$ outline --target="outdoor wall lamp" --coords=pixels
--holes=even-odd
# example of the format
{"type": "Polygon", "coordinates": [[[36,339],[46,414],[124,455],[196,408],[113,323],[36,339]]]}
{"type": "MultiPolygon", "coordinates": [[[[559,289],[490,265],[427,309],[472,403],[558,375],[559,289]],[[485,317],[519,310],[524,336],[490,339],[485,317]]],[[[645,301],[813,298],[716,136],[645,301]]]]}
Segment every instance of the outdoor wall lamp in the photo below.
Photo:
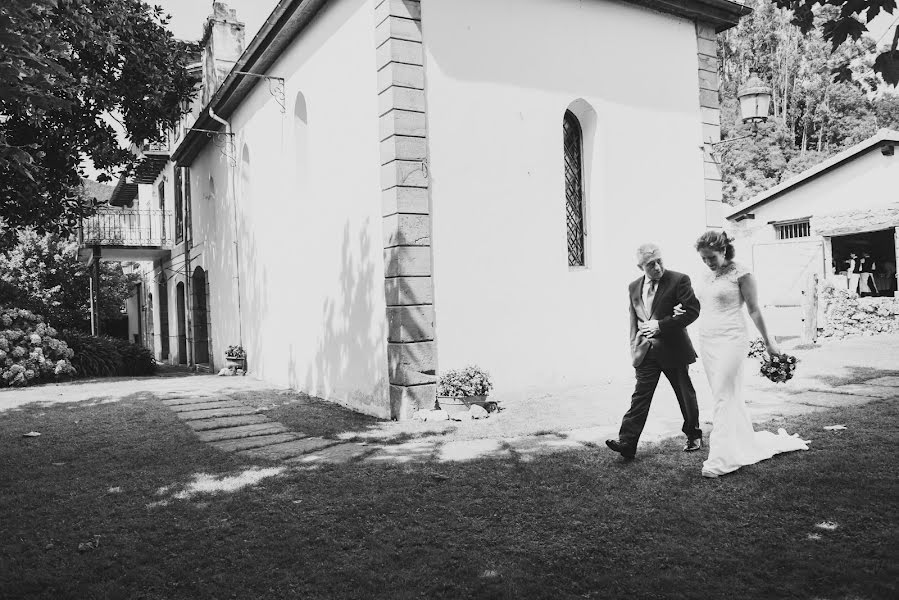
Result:
{"type": "Polygon", "coordinates": [[[723,140],[709,145],[713,146],[755,136],[758,130],[758,123],[767,121],[772,97],[771,89],[759,78],[757,69],[751,68],[749,79],[738,89],[737,96],[740,103],[741,118],[744,124],[751,123],[751,133],[747,135],[723,140]]]}

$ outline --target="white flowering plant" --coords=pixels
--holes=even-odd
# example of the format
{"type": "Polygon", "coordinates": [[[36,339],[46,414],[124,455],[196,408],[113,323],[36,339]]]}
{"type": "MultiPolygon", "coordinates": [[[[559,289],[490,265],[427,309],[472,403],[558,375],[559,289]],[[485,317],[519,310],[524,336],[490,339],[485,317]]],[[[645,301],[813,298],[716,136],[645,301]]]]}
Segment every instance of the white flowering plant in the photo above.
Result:
{"type": "Polygon", "coordinates": [[[225,352],[226,357],[230,359],[242,359],[246,358],[246,352],[241,345],[229,345],[225,352]]]}
{"type": "Polygon", "coordinates": [[[71,363],[73,352],[64,341],[57,339],[58,331],[44,323],[43,317],[25,309],[9,308],[1,308],[0,313],[0,387],[11,386],[25,386],[40,380],[60,379],[74,375],[75,371],[71,363]]]}
{"type": "Polygon", "coordinates": [[[450,397],[457,398],[479,396],[488,396],[494,385],[490,379],[489,373],[474,365],[460,369],[447,371],[441,375],[438,381],[437,395],[441,397],[450,397]]]}

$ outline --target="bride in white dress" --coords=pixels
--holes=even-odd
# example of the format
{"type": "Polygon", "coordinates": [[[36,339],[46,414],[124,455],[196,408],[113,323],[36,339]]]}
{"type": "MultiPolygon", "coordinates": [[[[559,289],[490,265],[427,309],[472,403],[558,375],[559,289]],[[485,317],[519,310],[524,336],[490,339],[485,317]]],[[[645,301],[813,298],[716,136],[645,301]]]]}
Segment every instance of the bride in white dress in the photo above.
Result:
{"type": "Polygon", "coordinates": [[[702,476],[716,477],[769,458],[778,453],[808,449],[806,442],[781,430],[776,434],[766,431],[754,431],[748,410],[741,396],[744,365],[748,349],[748,335],[743,310],[744,303],[771,356],[781,353],[768,334],[757,299],[757,288],[754,276],[741,265],[733,261],[734,251],[732,240],[726,233],[710,231],[701,236],[696,244],[696,248],[705,264],[710,270],[698,295],[701,303],[700,328],[700,356],[714,398],[713,427],[709,440],[710,453],[703,465],[702,476]]]}

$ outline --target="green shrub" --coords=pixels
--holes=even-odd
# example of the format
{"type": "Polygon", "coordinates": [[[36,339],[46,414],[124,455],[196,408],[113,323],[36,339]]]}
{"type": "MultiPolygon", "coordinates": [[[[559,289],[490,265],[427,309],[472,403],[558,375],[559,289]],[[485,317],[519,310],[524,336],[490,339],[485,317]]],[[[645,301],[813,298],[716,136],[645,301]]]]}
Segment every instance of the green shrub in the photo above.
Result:
{"type": "Polygon", "coordinates": [[[0,313],[0,386],[25,386],[36,381],[59,380],[73,375],[75,371],[70,361],[73,353],[64,340],[58,339],[56,330],[44,323],[43,317],[25,309],[9,308],[1,308],[0,313]]]}
{"type": "Polygon", "coordinates": [[[115,343],[109,338],[105,336],[93,336],[76,330],[66,330],[61,333],[63,338],[74,353],[71,359],[72,364],[76,370],[78,377],[107,377],[116,375],[122,362],[122,358],[115,343]]]}
{"type": "Polygon", "coordinates": [[[121,339],[104,336],[93,336],[77,331],[68,330],[62,333],[70,347],[75,351],[72,361],[80,377],[136,376],[153,374],[156,370],[157,364],[150,350],[121,339]]]}
{"type": "Polygon", "coordinates": [[[148,349],[121,339],[110,338],[116,344],[116,348],[121,358],[121,363],[117,374],[130,376],[149,375],[155,373],[157,366],[153,353],[148,349]]]}

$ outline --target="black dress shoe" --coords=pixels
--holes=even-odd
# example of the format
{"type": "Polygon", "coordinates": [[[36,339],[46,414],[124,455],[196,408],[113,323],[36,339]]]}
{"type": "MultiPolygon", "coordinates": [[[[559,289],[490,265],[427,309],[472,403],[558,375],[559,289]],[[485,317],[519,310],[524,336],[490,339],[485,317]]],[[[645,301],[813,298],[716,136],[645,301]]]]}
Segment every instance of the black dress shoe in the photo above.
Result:
{"type": "Polygon", "coordinates": [[[683,449],[683,452],[691,452],[700,450],[702,446],[702,438],[697,438],[693,439],[688,439],[683,449]]]}
{"type": "Polygon", "coordinates": [[[625,458],[629,459],[634,458],[635,454],[635,449],[629,446],[624,445],[618,440],[606,440],[606,445],[612,450],[621,454],[625,458]]]}

